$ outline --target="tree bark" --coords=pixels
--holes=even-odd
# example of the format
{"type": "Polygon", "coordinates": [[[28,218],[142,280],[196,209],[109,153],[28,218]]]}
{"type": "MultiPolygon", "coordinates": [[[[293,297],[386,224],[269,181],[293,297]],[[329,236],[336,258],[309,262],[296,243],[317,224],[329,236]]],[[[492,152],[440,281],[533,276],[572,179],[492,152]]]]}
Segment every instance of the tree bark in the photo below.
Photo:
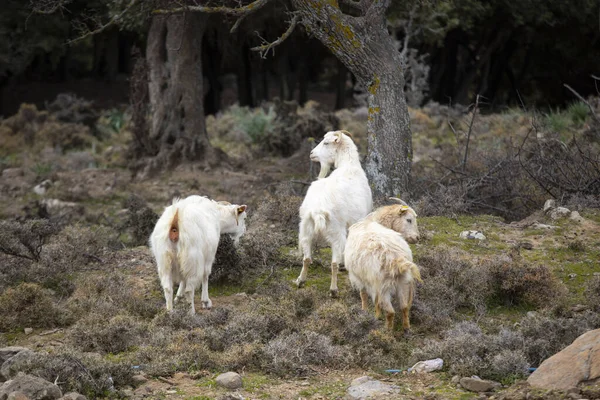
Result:
{"type": "Polygon", "coordinates": [[[200,13],[187,13],[164,16],[155,16],[152,21],[147,41],[147,59],[149,71],[149,96],[152,120],[150,130],[150,139],[158,144],[159,151],[149,168],[154,169],[164,166],[170,167],[184,160],[195,160],[204,159],[208,162],[214,161],[216,153],[209,143],[205,125],[203,102],[203,81],[201,55],[202,51],[202,40],[208,16],[200,13]]]}
{"type": "Polygon", "coordinates": [[[408,192],[412,153],[410,122],[404,91],[404,80],[400,56],[387,30],[385,12],[391,0],[381,0],[373,1],[363,17],[352,17],[341,12],[336,1],[324,0],[291,0],[294,7],[301,15],[303,26],[333,52],[368,90],[368,154],[366,164],[366,171],[376,200],[387,196],[404,195],[408,192]]]}

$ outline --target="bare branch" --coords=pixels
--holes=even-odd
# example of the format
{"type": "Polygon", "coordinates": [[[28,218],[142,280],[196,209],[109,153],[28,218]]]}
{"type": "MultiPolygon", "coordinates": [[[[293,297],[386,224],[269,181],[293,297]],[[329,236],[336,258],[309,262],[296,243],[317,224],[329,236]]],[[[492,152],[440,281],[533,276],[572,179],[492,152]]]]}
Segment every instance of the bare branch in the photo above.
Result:
{"type": "Polygon", "coordinates": [[[390,0],[375,0],[371,1],[368,7],[366,11],[366,15],[367,20],[374,20],[378,18],[383,18],[390,4],[390,0]]]}
{"type": "Polygon", "coordinates": [[[478,108],[480,95],[477,95],[472,117],[470,122],[469,127],[467,134],[467,138],[465,146],[465,151],[462,166],[462,170],[464,171],[465,170],[468,157],[469,145],[471,135],[472,131],[473,125],[478,108]]]}
{"type": "Polygon", "coordinates": [[[288,38],[294,30],[300,20],[299,14],[295,14],[290,22],[288,29],[277,39],[275,41],[251,48],[250,50],[260,52],[261,58],[266,58],[266,56],[271,49],[280,44],[288,38]]]}
{"type": "Polygon", "coordinates": [[[100,33],[111,27],[120,21],[125,14],[142,0],[131,0],[129,4],[120,13],[113,17],[106,23],[101,25],[94,30],[87,31],[87,32],[72,40],[67,41],[67,45],[71,45],[80,41],[86,38],[100,33]]]}
{"type": "Polygon", "coordinates": [[[43,14],[47,15],[49,14],[53,14],[59,10],[64,10],[66,5],[72,2],[72,0],[59,0],[57,1],[53,0],[47,1],[49,0],[30,0],[30,5],[33,12],[37,14],[43,14]]]}
{"type": "Polygon", "coordinates": [[[189,11],[207,13],[219,13],[238,17],[242,17],[252,13],[268,4],[272,0],[255,0],[255,1],[245,6],[232,8],[224,6],[202,6],[198,5],[194,6],[185,6],[169,9],[157,9],[152,12],[154,14],[168,14],[179,13],[189,11]]]}

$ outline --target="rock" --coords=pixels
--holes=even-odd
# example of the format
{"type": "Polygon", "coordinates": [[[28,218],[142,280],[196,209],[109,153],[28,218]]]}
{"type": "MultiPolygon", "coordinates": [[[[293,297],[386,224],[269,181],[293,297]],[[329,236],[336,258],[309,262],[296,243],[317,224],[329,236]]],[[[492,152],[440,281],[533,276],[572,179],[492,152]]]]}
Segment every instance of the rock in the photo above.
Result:
{"type": "Polygon", "coordinates": [[[13,179],[24,176],[24,170],[21,168],[7,168],[2,171],[2,178],[6,179],[7,180],[13,179]]]}
{"type": "Polygon", "coordinates": [[[549,199],[548,201],[547,199],[543,207],[543,211],[545,214],[549,211],[555,208],[556,208],[556,201],[553,199],[549,199]]]}
{"type": "Polygon", "coordinates": [[[356,378],[351,382],[351,386],[356,386],[362,384],[372,379],[368,376],[362,376],[357,378],[356,378]]]}
{"type": "Polygon", "coordinates": [[[382,398],[380,399],[388,398],[392,394],[397,394],[400,388],[396,385],[392,385],[376,380],[371,380],[368,376],[366,381],[362,377],[354,380],[353,382],[362,382],[351,386],[350,386],[347,391],[346,399],[352,400],[382,398]]]}
{"type": "Polygon", "coordinates": [[[33,333],[33,329],[31,328],[24,328],[24,333],[27,335],[31,335],[29,334],[33,333]]]}
{"type": "Polygon", "coordinates": [[[546,229],[546,230],[551,229],[555,229],[558,227],[556,226],[544,224],[538,222],[534,222],[530,227],[533,229],[546,229]]]}
{"type": "Polygon", "coordinates": [[[566,390],[577,386],[580,382],[587,381],[591,381],[600,378],[600,329],[596,329],[585,333],[579,337],[570,345],[558,353],[547,359],[531,374],[527,380],[530,385],[538,388],[566,390]]]}
{"type": "Polygon", "coordinates": [[[463,239],[471,239],[484,240],[486,239],[485,235],[481,232],[473,230],[468,230],[470,231],[464,231],[460,233],[459,237],[463,239]]]}
{"type": "Polygon", "coordinates": [[[26,349],[21,351],[14,355],[10,358],[5,361],[0,368],[0,375],[5,379],[3,380],[8,380],[16,376],[19,371],[19,367],[24,364],[29,360],[37,356],[37,353],[28,349],[26,349]]]}
{"type": "Polygon", "coordinates": [[[221,386],[230,389],[237,389],[242,387],[242,379],[240,375],[234,372],[229,372],[219,375],[216,379],[216,383],[221,386]]]}
{"type": "Polygon", "coordinates": [[[431,359],[432,360],[420,361],[418,362],[409,369],[409,372],[419,373],[423,373],[432,372],[443,368],[443,361],[441,358],[431,359]]]}
{"type": "Polygon", "coordinates": [[[7,400],[30,400],[30,398],[26,395],[23,393],[19,391],[16,391],[11,393],[7,396],[7,400]]]}
{"type": "Polygon", "coordinates": [[[8,347],[0,348],[0,365],[10,358],[22,351],[26,350],[30,350],[28,348],[16,346],[10,346],[8,347]]]}
{"type": "Polygon", "coordinates": [[[218,398],[218,400],[244,400],[244,398],[241,394],[235,393],[228,393],[218,398]]]}
{"type": "Polygon", "coordinates": [[[32,400],[52,400],[62,398],[62,392],[58,386],[41,378],[29,375],[19,374],[18,376],[11,380],[4,383],[0,388],[0,400],[7,399],[10,394],[19,391],[32,400]]]}
{"type": "Polygon", "coordinates": [[[570,215],[571,211],[568,209],[564,207],[557,207],[550,212],[550,218],[553,220],[558,220],[566,217],[570,215]]]}
{"type": "Polygon", "coordinates": [[[75,392],[69,392],[59,399],[60,400],[87,400],[87,397],[79,393],[75,392]]]}
{"type": "Polygon", "coordinates": [[[533,248],[533,244],[531,242],[525,241],[521,241],[523,242],[519,242],[519,247],[528,250],[532,250],[533,248]]]}
{"type": "Polygon", "coordinates": [[[137,387],[142,385],[148,382],[148,380],[145,376],[140,374],[135,374],[137,375],[133,375],[132,380],[134,386],[137,387]]]}
{"type": "Polygon", "coordinates": [[[584,221],[584,218],[576,211],[572,211],[569,217],[569,219],[575,222],[580,223],[584,221]]]}
{"type": "Polygon", "coordinates": [[[460,379],[460,385],[465,389],[474,392],[488,392],[493,390],[501,385],[497,382],[470,377],[464,377],[460,379]]]}
{"type": "Polygon", "coordinates": [[[458,375],[456,375],[452,377],[451,382],[453,384],[459,384],[460,382],[461,377],[458,375]]]}
{"type": "Polygon", "coordinates": [[[50,180],[44,180],[33,188],[34,193],[35,193],[39,195],[44,195],[47,191],[52,185],[52,181],[50,180]]]}

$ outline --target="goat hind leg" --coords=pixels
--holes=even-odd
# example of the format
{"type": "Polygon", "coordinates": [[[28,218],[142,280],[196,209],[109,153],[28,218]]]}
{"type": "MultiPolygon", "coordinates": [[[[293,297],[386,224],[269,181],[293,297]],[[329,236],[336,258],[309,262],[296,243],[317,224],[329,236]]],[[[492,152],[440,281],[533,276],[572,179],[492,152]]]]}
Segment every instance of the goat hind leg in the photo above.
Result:
{"type": "Polygon", "coordinates": [[[343,253],[345,245],[345,237],[341,236],[332,244],[332,255],[331,272],[331,276],[330,295],[334,298],[338,296],[338,292],[337,277],[339,269],[339,264],[343,259],[343,253]]]}
{"type": "Polygon", "coordinates": [[[363,287],[360,291],[361,302],[362,310],[365,310],[365,312],[368,308],[368,294],[367,292],[363,287]]]}
{"type": "Polygon", "coordinates": [[[211,309],[212,307],[212,302],[210,299],[208,295],[208,281],[209,277],[208,274],[205,274],[202,280],[201,304],[202,309],[211,309]]]}
{"type": "Polygon", "coordinates": [[[306,280],[308,269],[310,264],[312,264],[312,236],[306,236],[309,228],[304,226],[304,224],[301,224],[300,231],[300,238],[299,240],[301,249],[303,256],[303,266],[301,272],[299,276],[294,282],[300,289],[303,286],[306,280]]]}

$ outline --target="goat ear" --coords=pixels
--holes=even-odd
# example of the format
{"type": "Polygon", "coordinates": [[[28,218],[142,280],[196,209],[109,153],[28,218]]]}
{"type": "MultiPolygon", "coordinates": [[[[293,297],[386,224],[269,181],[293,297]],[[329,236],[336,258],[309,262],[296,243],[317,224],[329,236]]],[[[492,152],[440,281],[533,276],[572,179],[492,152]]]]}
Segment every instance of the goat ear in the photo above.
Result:
{"type": "Polygon", "coordinates": [[[242,205],[237,208],[237,214],[239,215],[246,211],[247,207],[247,205],[242,205]]]}

